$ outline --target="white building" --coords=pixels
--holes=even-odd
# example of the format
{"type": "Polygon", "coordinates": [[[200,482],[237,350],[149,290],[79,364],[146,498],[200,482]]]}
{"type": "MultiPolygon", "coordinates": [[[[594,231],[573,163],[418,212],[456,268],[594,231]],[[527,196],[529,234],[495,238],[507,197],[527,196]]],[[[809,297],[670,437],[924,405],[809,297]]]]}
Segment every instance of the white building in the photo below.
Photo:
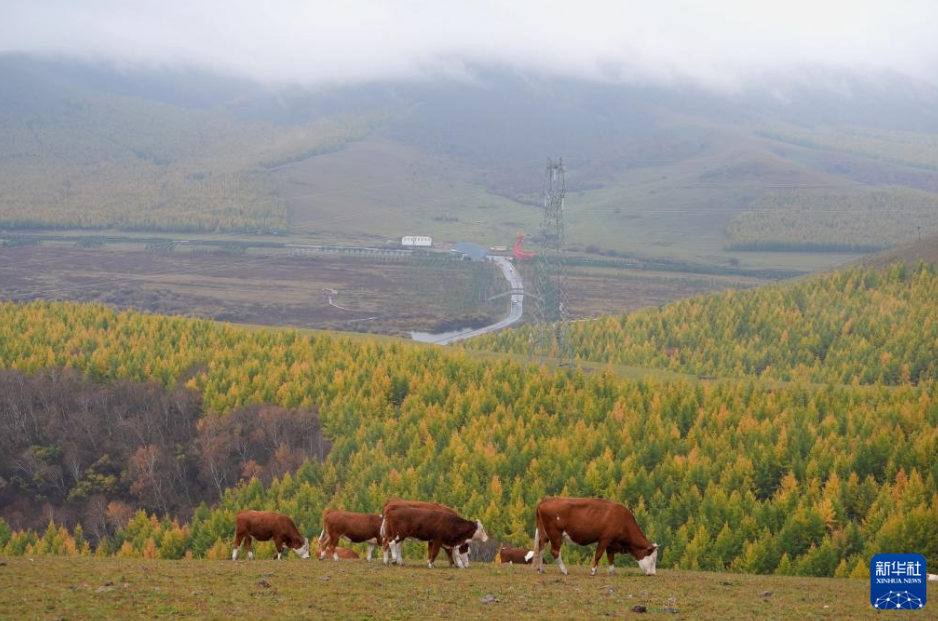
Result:
{"type": "Polygon", "coordinates": [[[403,236],[401,239],[401,245],[407,247],[432,247],[432,238],[428,236],[403,236]]]}

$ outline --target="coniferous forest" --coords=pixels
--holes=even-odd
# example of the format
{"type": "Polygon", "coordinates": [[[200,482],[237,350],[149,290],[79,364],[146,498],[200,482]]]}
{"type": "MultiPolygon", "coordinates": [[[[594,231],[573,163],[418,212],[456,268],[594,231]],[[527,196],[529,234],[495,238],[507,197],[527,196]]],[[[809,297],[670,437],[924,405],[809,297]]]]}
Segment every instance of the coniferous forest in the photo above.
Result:
{"type": "MultiPolygon", "coordinates": [[[[559,371],[515,362],[509,357],[479,359],[467,351],[287,330],[248,330],[202,320],[114,311],[104,306],[45,302],[0,305],[0,357],[5,385],[22,387],[18,396],[0,400],[5,441],[0,494],[25,492],[38,506],[61,507],[71,495],[83,511],[59,511],[60,521],[36,525],[9,511],[0,525],[2,554],[92,554],[176,558],[186,555],[228,557],[236,510],[247,507],[276,509],[294,516],[303,534],[318,536],[325,507],[377,512],[387,496],[433,499],[483,521],[489,533],[508,543],[530,545],[536,501],[551,494],[607,497],[629,505],[648,536],[662,545],[662,566],[808,575],[866,576],[869,556],[884,548],[938,555],[938,386],[935,382],[934,272],[893,267],[882,271],[852,270],[782,287],[689,300],[660,309],[580,325],[580,358],[588,352],[644,352],[643,365],[737,376],[709,382],[686,379],[626,379],[609,369],[559,371]],[[61,430],[83,427],[81,400],[41,398],[29,385],[63,381],[88,402],[108,400],[122,440],[91,445],[61,430]],[[323,431],[291,444],[283,431],[299,419],[323,431]],[[150,416],[129,416],[126,403],[151,390],[150,416]],[[182,408],[191,423],[174,429],[159,422],[165,409],[182,408]],[[763,342],[773,365],[750,362],[763,342]],[[712,345],[725,339],[736,345],[729,353],[712,345]],[[671,367],[676,354],[688,362],[671,367]]],[[[498,344],[507,348],[518,337],[508,332],[498,344]]]]}
{"type": "MultiPolygon", "coordinates": [[[[886,269],[854,268],[776,286],[697,297],[664,306],[572,324],[567,334],[575,357],[581,360],[648,367],[696,375],[812,382],[816,383],[905,385],[938,379],[938,272],[924,264],[911,268],[897,263],[886,269]]],[[[527,353],[531,329],[521,329],[469,341],[467,347],[504,352],[527,353]]]]}

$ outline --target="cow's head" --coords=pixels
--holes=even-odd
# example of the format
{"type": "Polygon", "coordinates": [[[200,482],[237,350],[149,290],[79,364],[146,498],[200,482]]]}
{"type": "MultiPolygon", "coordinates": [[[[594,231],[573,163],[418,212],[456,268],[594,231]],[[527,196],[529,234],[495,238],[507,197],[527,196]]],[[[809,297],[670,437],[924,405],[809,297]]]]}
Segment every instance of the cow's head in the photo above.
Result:
{"type": "Polygon", "coordinates": [[[303,559],[308,559],[310,556],[310,543],[308,538],[304,538],[304,542],[302,546],[298,548],[294,548],[294,552],[303,559]]]}
{"type": "Polygon", "coordinates": [[[633,554],[637,560],[640,567],[645,574],[651,576],[656,575],[656,566],[658,558],[658,544],[655,543],[647,547],[637,548],[633,549],[633,554]]]}
{"type": "Polygon", "coordinates": [[[476,520],[476,525],[477,527],[471,539],[482,542],[488,542],[488,536],[484,529],[482,524],[480,520],[476,520]]]}

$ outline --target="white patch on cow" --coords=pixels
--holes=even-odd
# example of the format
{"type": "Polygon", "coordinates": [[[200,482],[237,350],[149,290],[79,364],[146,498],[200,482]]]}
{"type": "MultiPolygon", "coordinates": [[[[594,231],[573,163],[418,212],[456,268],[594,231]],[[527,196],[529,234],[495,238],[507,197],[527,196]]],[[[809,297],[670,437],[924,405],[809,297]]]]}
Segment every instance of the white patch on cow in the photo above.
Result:
{"type": "Polygon", "coordinates": [[[609,575],[614,575],[615,573],[615,566],[611,564],[608,566],[608,570],[607,570],[609,575]]]}
{"type": "Polygon", "coordinates": [[[653,544],[655,548],[651,554],[638,561],[639,566],[645,574],[651,576],[656,574],[656,566],[658,555],[658,548],[657,544],[653,544]]]}
{"type": "Polygon", "coordinates": [[[304,538],[304,544],[299,548],[293,550],[300,558],[304,559],[308,559],[310,556],[310,543],[308,538],[304,538]]]}
{"type": "Polygon", "coordinates": [[[488,542],[488,536],[484,529],[482,524],[480,520],[476,520],[477,528],[475,532],[472,537],[473,540],[477,540],[481,542],[488,542]]]}
{"type": "Polygon", "coordinates": [[[335,562],[339,561],[339,557],[338,553],[334,551],[333,555],[333,559],[335,562]]]}
{"type": "Polygon", "coordinates": [[[938,582],[938,574],[928,574],[928,581],[933,581],[938,582]]]}
{"type": "Polygon", "coordinates": [[[254,560],[254,555],[253,551],[249,551],[248,554],[248,560],[254,560]]]}
{"type": "Polygon", "coordinates": [[[428,569],[433,569],[434,566],[432,562],[428,560],[428,569]]]}
{"type": "Polygon", "coordinates": [[[535,554],[534,551],[529,551],[524,557],[525,562],[529,562],[534,558],[535,554]]]}
{"type": "Polygon", "coordinates": [[[237,560],[238,552],[239,551],[236,547],[233,551],[232,556],[232,560],[237,560]]]}
{"type": "Polygon", "coordinates": [[[459,555],[462,560],[462,568],[468,568],[469,566],[469,553],[468,551],[464,553],[460,553],[459,555]]]}
{"type": "Polygon", "coordinates": [[[591,576],[595,576],[597,571],[597,567],[593,566],[591,566],[590,570],[590,574],[591,576]]]}
{"type": "Polygon", "coordinates": [[[568,570],[564,563],[562,559],[562,553],[558,552],[557,561],[557,562],[563,575],[568,575],[568,570]]]}
{"type": "Polygon", "coordinates": [[[377,544],[377,542],[373,543],[369,542],[367,545],[367,552],[366,561],[371,561],[372,559],[373,552],[377,544]]]}

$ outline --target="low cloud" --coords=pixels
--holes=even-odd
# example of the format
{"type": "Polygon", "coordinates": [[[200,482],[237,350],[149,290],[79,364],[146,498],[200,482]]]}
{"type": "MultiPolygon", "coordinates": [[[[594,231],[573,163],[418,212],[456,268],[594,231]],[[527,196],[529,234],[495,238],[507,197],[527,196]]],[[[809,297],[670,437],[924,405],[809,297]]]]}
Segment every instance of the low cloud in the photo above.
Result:
{"type": "Polygon", "coordinates": [[[938,84],[938,3],[829,0],[774,3],[731,0],[634,2],[594,0],[557,2],[532,0],[451,2],[435,0],[312,2],[273,0],[267,2],[166,0],[148,3],[113,0],[15,2],[0,0],[0,50],[66,56],[136,66],[191,66],[222,71],[274,83],[319,84],[465,75],[468,67],[481,64],[505,66],[532,73],[612,81],[688,82],[728,90],[765,76],[821,68],[873,74],[895,71],[938,84]]]}

